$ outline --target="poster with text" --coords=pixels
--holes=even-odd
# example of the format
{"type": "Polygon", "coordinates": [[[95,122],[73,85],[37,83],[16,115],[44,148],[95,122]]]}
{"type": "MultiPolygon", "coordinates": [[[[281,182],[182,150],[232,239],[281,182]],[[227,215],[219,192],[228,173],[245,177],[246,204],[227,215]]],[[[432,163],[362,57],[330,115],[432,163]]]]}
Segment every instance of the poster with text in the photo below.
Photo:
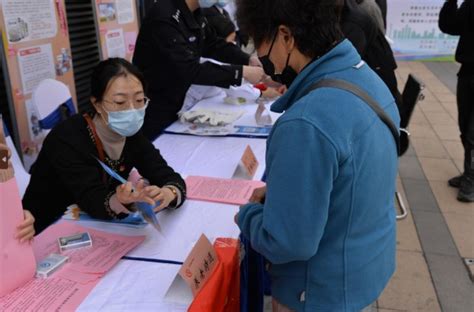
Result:
{"type": "Polygon", "coordinates": [[[1,24],[3,56],[6,66],[3,70],[10,84],[11,89],[9,101],[9,106],[12,117],[15,116],[17,129],[9,129],[14,133],[20,147],[26,169],[35,160],[45,136],[45,132],[39,125],[40,121],[37,112],[37,104],[32,100],[32,95],[39,83],[45,79],[55,79],[67,85],[74,101],[76,104],[74,79],[72,65],[71,52],[64,0],[0,0],[0,24],[1,24]]]}
{"type": "Polygon", "coordinates": [[[438,26],[438,21],[439,13],[445,1],[431,0],[389,0],[388,5],[387,30],[387,35],[393,42],[392,47],[398,59],[423,59],[434,58],[453,55],[457,45],[458,37],[448,35],[441,32],[438,26]]]}
{"type": "Polygon", "coordinates": [[[137,12],[137,0],[91,0],[95,2],[95,8],[96,28],[98,32],[100,40],[100,47],[101,59],[106,59],[112,57],[120,57],[131,61],[135,48],[135,43],[139,28],[139,24],[137,12]]]}

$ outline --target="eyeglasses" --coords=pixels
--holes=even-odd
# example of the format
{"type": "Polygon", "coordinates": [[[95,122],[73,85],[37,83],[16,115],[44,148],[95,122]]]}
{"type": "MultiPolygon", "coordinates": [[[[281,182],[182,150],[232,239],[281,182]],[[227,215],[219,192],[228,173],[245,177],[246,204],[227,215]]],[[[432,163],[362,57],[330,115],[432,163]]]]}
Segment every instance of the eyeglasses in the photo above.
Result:
{"type": "Polygon", "coordinates": [[[115,110],[126,110],[132,108],[138,109],[148,105],[148,104],[150,100],[148,97],[142,97],[135,99],[131,100],[115,101],[110,101],[105,99],[101,100],[106,103],[110,103],[114,109],[115,110]],[[132,102],[132,105],[128,105],[126,104],[131,104],[129,103],[132,102]]]}

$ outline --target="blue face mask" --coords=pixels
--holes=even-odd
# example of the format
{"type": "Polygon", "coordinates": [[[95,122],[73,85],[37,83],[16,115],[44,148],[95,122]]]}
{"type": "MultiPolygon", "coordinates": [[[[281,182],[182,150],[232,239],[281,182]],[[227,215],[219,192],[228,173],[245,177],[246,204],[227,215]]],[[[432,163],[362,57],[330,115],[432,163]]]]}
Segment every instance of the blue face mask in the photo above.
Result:
{"type": "Polygon", "coordinates": [[[121,111],[113,112],[108,112],[108,125],[110,129],[119,134],[125,137],[129,137],[135,135],[141,128],[144,122],[145,111],[147,106],[142,107],[144,108],[137,109],[133,109],[121,111]]]}
{"type": "Polygon", "coordinates": [[[202,8],[209,8],[218,3],[218,1],[216,0],[199,0],[199,6],[202,8]]]}
{"type": "Polygon", "coordinates": [[[218,0],[216,4],[218,7],[223,8],[231,1],[227,0],[218,0]]]}

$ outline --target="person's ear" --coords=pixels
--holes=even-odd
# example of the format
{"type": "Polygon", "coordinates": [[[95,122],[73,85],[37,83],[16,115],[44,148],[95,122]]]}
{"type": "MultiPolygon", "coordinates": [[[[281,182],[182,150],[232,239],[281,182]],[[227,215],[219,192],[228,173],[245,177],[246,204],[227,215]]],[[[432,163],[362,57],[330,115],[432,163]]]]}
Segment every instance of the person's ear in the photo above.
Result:
{"type": "Polygon", "coordinates": [[[295,43],[293,35],[291,31],[288,27],[284,25],[280,25],[279,28],[279,32],[280,36],[283,40],[283,43],[288,53],[291,53],[293,50],[295,46],[295,43]]]}
{"type": "Polygon", "coordinates": [[[90,97],[90,101],[92,105],[96,111],[97,113],[101,114],[101,111],[99,107],[97,99],[94,97],[90,97]]]}

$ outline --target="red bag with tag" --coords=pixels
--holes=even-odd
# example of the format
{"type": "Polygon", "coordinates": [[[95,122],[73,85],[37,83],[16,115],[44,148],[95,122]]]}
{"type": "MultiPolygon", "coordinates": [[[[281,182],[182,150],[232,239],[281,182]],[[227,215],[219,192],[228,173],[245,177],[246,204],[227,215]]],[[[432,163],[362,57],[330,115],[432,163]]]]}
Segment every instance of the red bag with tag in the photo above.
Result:
{"type": "Polygon", "coordinates": [[[222,311],[229,312],[240,312],[240,306],[240,243],[238,239],[222,238],[218,238],[213,245],[219,260],[212,275],[207,282],[194,299],[188,311],[193,312],[218,312],[222,311]]]}

